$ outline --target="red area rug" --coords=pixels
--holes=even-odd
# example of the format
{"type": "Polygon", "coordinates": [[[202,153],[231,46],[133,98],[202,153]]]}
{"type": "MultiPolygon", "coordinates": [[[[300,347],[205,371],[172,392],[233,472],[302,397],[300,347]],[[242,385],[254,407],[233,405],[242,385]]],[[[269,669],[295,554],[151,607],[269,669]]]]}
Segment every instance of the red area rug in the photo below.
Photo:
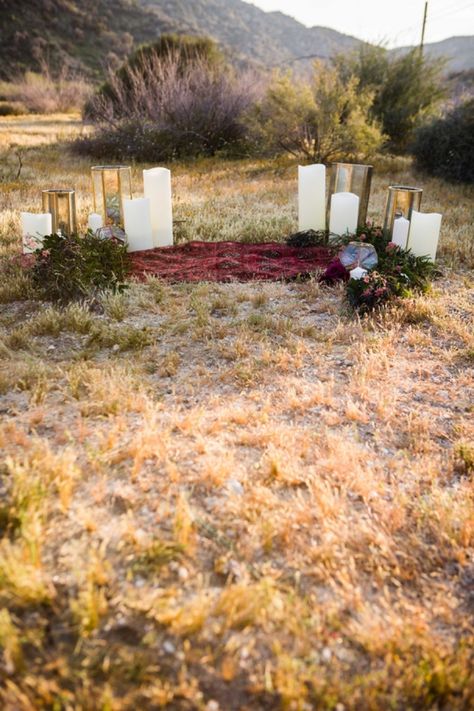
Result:
{"type": "Polygon", "coordinates": [[[295,247],[273,242],[269,243],[251,244],[227,241],[223,242],[209,242],[193,241],[182,245],[153,249],[130,254],[132,265],[131,275],[143,280],[148,274],[176,282],[193,282],[200,281],[223,282],[260,280],[264,281],[290,279],[305,277],[316,272],[328,273],[324,281],[331,281],[345,277],[346,271],[341,265],[334,264],[334,256],[328,248],[319,246],[295,247]]]}

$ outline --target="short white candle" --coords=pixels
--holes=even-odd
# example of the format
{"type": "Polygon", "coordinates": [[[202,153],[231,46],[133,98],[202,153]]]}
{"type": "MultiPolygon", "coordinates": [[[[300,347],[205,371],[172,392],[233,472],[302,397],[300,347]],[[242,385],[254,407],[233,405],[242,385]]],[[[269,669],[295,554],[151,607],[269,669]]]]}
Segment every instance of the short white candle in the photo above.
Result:
{"type": "Polygon", "coordinates": [[[345,192],[340,192],[332,195],[331,198],[330,221],[329,228],[330,233],[336,235],[343,235],[347,233],[356,233],[359,209],[359,197],[353,193],[345,192]]]}
{"type": "Polygon", "coordinates": [[[21,223],[23,243],[23,253],[31,253],[42,246],[44,236],[52,234],[52,217],[51,213],[41,213],[43,214],[22,212],[21,215],[21,223]]]}
{"type": "Polygon", "coordinates": [[[151,209],[151,218],[153,237],[153,243],[155,247],[168,246],[173,244],[172,191],[171,193],[171,174],[168,169],[158,167],[143,171],[144,189],[144,193],[145,197],[150,199],[151,209]]]}
{"type": "Polygon", "coordinates": [[[363,278],[367,273],[367,270],[362,268],[358,266],[350,271],[350,278],[358,280],[363,278]]]}
{"type": "Polygon", "coordinates": [[[434,262],[436,258],[437,247],[439,239],[441,225],[442,215],[438,213],[424,213],[412,211],[410,228],[408,240],[408,248],[417,256],[427,256],[434,262]]]}
{"type": "Polygon", "coordinates": [[[402,216],[394,219],[393,228],[391,241],[403,249],[406,249],[410,225],[410,221],[402,216]]]}
{"type": "Polygon", "coordinates": [[[103,219],[101,214],[95,213],[91,213],[88,217],[88,229],[92,230],[94,233],[103,227],[103,219]]]}
{"type": "Polygon", "coordinates": [[[151,224],[150,201],[148,198],[138,198],[134,199],[124,199],[123,203],[124,217],[124,227],[127,238],[128,252],[147,250],[153,248],[152,224],[151,224]]]}
{"type": "Polygon", "coordinates": [[[303,231],[312,229],[317,231],[326,229],[326,167],[322,164],[315,164],[307,166],[298,166],[298,204],[299,230],[303,231]]]}

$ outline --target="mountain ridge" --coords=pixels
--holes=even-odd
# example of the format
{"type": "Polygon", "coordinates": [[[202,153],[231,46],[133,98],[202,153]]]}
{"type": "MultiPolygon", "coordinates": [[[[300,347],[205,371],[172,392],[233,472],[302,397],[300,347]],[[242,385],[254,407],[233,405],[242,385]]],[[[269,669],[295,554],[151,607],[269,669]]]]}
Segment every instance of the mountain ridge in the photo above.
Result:
{"type": "MultiPolygon", "coordinates": [[[[66,63],[96,79],[102,78],[105,64],[117,65],[139,44],[152,41],[162,34],[168,32],[206,35],[212,37],[235,61],[248,62],[267,68],[290,66],[302,68],[313,58],[327,59],[341,52],[349,52],[360,46],[362,40],[326,27],[307,27],[280,11],[266,12],[243,0],[119,0],[21,0],[0,0],[0,79],[6,79],[27,69],[38,69],[42,59],[54,60],[57,67],[66,63]]],[[[461,72],[474,69],[474,37],[449,38],[424,47],[428,56],[451,55],[448,72],[461,72]]],[[[402,53],[409,48],[397,48],[391,53],[402,53]]]]}

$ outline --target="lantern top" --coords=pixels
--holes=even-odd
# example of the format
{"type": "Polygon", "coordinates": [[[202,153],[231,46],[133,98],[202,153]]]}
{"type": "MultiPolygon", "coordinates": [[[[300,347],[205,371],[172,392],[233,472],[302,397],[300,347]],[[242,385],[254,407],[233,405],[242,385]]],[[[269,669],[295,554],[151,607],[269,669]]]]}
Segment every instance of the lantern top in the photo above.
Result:
{"type": "Polygon", "coordinates": [[[356,167],[367,168],[373,168],[373,165],[367,164],[348,163],[340,162],[334,162],[330,164],[337,167],[337,165],[344,166],[356,167]]]}
{"type": "Polygon", "coordinates": [[[424,190],[421,188],[408,186],[398,185],[391,185],[390,187],[389,185],[389,190],[401,190],[413,192],[421,192],[424,190]]]}
{"type": "Polygon", "coordinates": [[[92,171],[113,170],[123,170],[130,169],[130,166],[124,165],[101,165],[99,166],[92,166],[91,169],[92,171]]]}
{"type": "Polygon", "coordinates": [[[58,193],[67,194],[71,194],[75,192],[75,190],[70,188],[53,188],[49,189],[46,189],[41,192],[51,194],[58,193]]]}

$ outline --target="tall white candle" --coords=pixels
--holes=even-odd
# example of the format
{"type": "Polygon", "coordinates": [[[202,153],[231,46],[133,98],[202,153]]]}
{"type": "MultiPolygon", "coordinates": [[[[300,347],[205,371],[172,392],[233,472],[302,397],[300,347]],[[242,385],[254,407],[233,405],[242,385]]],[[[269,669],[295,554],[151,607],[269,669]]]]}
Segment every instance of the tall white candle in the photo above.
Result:
{"type": "Polygon", "coordinates": [[[41,213],[43,214],[22,212],[21,215],[21,222],[23,246],[23,253],[31,253],[42,246],[44,236],[52,234],[52,217],[51,213],[41,213]]]}
{"type": "Polygon", "coordinates": [[[300,231],[312,229],[317,231],[326,229],[326,167],[322,164],[316,164],[307,166],[298,166],[298,204],[299,226],[300,231]]]}
{"type": "Polygon", "coordinates": [[[417,256],[428,256],[433,262],[435,261],[441,226],[442,215],[438,213],[423,213],[412,210],[410,229],[408,239],[408,248],[417,256]]]}
{"type": "Polygon", "coordinates": [[[151,219],[153,235],[153,243],[155,247],[168,246],[173,244],[172,196],[171,187],[171,172],[167,169],[158,167],[143,171],[144,189],[144,193],[145,197],[150,199],[151,209],[151,219]]]}
{"type": "Polygon", "coordinates": [[[101,214],[95,213],[91,213],[88,217],[88,229],[92,230],[94,233],[103,227],[103,219],[101,214]]]}
{"type": "Polygon", "coordinates": [[[345,192],[341,192],[331,195],[330,221],[329,228],[330,233],[336,235],[343,235],[347,233],[355,233],[357,228],[359,205],[359,197],[353,193],[345,192]]]}
{"type": "Polygon", "coordinates": [[[391,241],[403,249],[406,249],[408,236],[410,225],[410,221],[402,216],[394,219],[393,228],[391,241]]]}
{"type": "Polygon", "coordinates": [[[150,201],[148,198],[138,198],[134,199],[124,199],[123,203],[124,217],[124,228],[127,236],[128,252],[147,250],[153,248],[152,224],[151,222],[150,201]]]}

